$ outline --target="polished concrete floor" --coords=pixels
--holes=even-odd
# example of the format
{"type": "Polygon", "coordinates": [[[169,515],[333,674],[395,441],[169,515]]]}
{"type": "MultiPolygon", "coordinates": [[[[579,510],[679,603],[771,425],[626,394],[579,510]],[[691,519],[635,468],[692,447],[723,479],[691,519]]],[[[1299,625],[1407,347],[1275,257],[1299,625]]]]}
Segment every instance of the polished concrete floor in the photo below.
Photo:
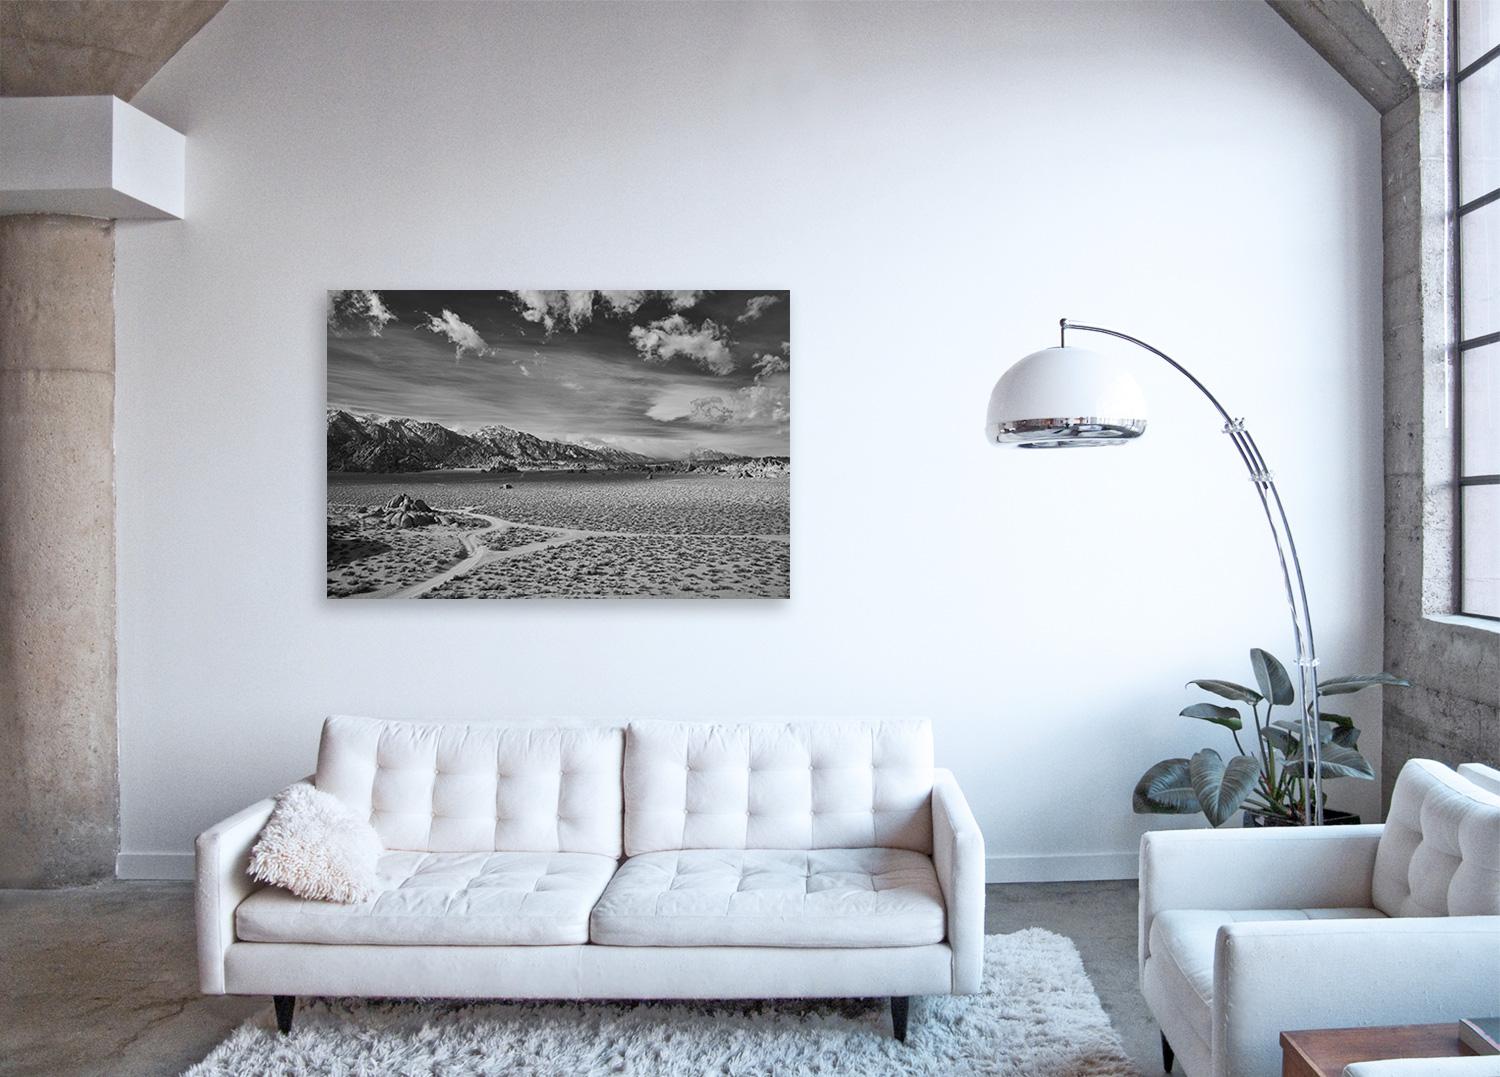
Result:
{"type": "MultiPolygon", "coordinates": [[[[170,882],[113,882],[92,887],[54,891],[0,891],[0,1075],[90,1075],[175,1075],[207,1054],[216,1043],[247,1017],[271,1023],[270,1000],[200,996],[196,990],[191,884],[170,882]]],[[[1133,881],[995,885],[988,890],[987,931],[997,934],[1036,925],[1071,937],[1128,1052],[1148,1075],[1160,1072],[1156,1032],[1135,985],[1136,889],[1133,881]]]]}

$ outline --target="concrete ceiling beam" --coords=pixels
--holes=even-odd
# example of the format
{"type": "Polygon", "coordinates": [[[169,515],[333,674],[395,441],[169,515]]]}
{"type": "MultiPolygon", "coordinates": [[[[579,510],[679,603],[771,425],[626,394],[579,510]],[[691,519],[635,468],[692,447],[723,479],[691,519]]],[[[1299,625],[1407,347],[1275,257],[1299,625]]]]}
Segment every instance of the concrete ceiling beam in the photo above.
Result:
{"type": "Polygon", "coordinates": [[[111,95],[127,101],[192,37],[222,8],[226,0],[0,0],[0,97],[111,95]]]}
{"type": "Polygon", "coordinates": [[[1446,22],[1442,0],[1266,0],[1271,8],[1383,115],[1420,89],[1439,85],[1444,75],[1446,22]]]}

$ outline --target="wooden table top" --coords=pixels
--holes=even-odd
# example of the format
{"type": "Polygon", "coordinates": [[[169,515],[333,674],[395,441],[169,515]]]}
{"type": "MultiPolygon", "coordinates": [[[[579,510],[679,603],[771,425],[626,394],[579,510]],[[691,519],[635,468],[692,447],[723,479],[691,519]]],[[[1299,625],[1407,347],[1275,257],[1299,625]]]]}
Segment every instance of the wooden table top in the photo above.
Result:
{"type": "Polygon", "coordinates": [[[1284,1077],[1339,1077],[1344,1067],[1350,1063],[1386,1059],[1440,1058],[1475,1054],[1459,1040],[1459,1022],[1440,1024],[1385,1026],[1291,1031],[1281,1033],[1284,1077]]]}

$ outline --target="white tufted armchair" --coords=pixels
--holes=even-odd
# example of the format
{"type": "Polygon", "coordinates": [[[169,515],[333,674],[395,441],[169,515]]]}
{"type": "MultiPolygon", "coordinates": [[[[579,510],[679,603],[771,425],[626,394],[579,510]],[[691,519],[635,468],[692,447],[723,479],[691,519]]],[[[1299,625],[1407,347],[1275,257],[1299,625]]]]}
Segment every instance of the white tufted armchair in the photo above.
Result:
{"type": "Polygon", "coordinates": [[[1140,862],[1139,956],[1142,991],[1163,1032],[1164,1064],[1171,1071],[1174,1057],[1186,1077],[1274,1077],[1281,1072],[1280,1031],[1297,1029],[1447,1021],[1493,1013],[1500,1000],[1500,795],[1434,761],[1411,760],[1398,777],[1385,825],[1152,832],[1143,837],[1140,862]]]}

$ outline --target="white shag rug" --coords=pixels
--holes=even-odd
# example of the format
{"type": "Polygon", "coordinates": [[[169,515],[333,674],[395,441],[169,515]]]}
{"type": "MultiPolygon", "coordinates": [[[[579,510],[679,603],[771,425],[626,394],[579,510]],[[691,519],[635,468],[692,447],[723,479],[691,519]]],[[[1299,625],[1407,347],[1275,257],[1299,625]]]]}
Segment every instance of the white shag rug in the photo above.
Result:
{"type": "Polygon", "coordinates": [[[891,1035],[888,1000],[823,1000],[763,1002],[656,1002],[630,1003],[299,1000],[292,1034],[283,1038],[276,1032],[268,998],[265,1017],[241,1026],[186,1077],[268,1075],[433,1075],[439,1077],[626,1075],[685,1077],[716,1075],[996,1075],[1015,1077],[1138,1077],[1100,1003],[1070,939],[1035,928],[986,938],[984,989],[978,996],[913,998],[907,1044],[901,1045],[891,1035]]]}

